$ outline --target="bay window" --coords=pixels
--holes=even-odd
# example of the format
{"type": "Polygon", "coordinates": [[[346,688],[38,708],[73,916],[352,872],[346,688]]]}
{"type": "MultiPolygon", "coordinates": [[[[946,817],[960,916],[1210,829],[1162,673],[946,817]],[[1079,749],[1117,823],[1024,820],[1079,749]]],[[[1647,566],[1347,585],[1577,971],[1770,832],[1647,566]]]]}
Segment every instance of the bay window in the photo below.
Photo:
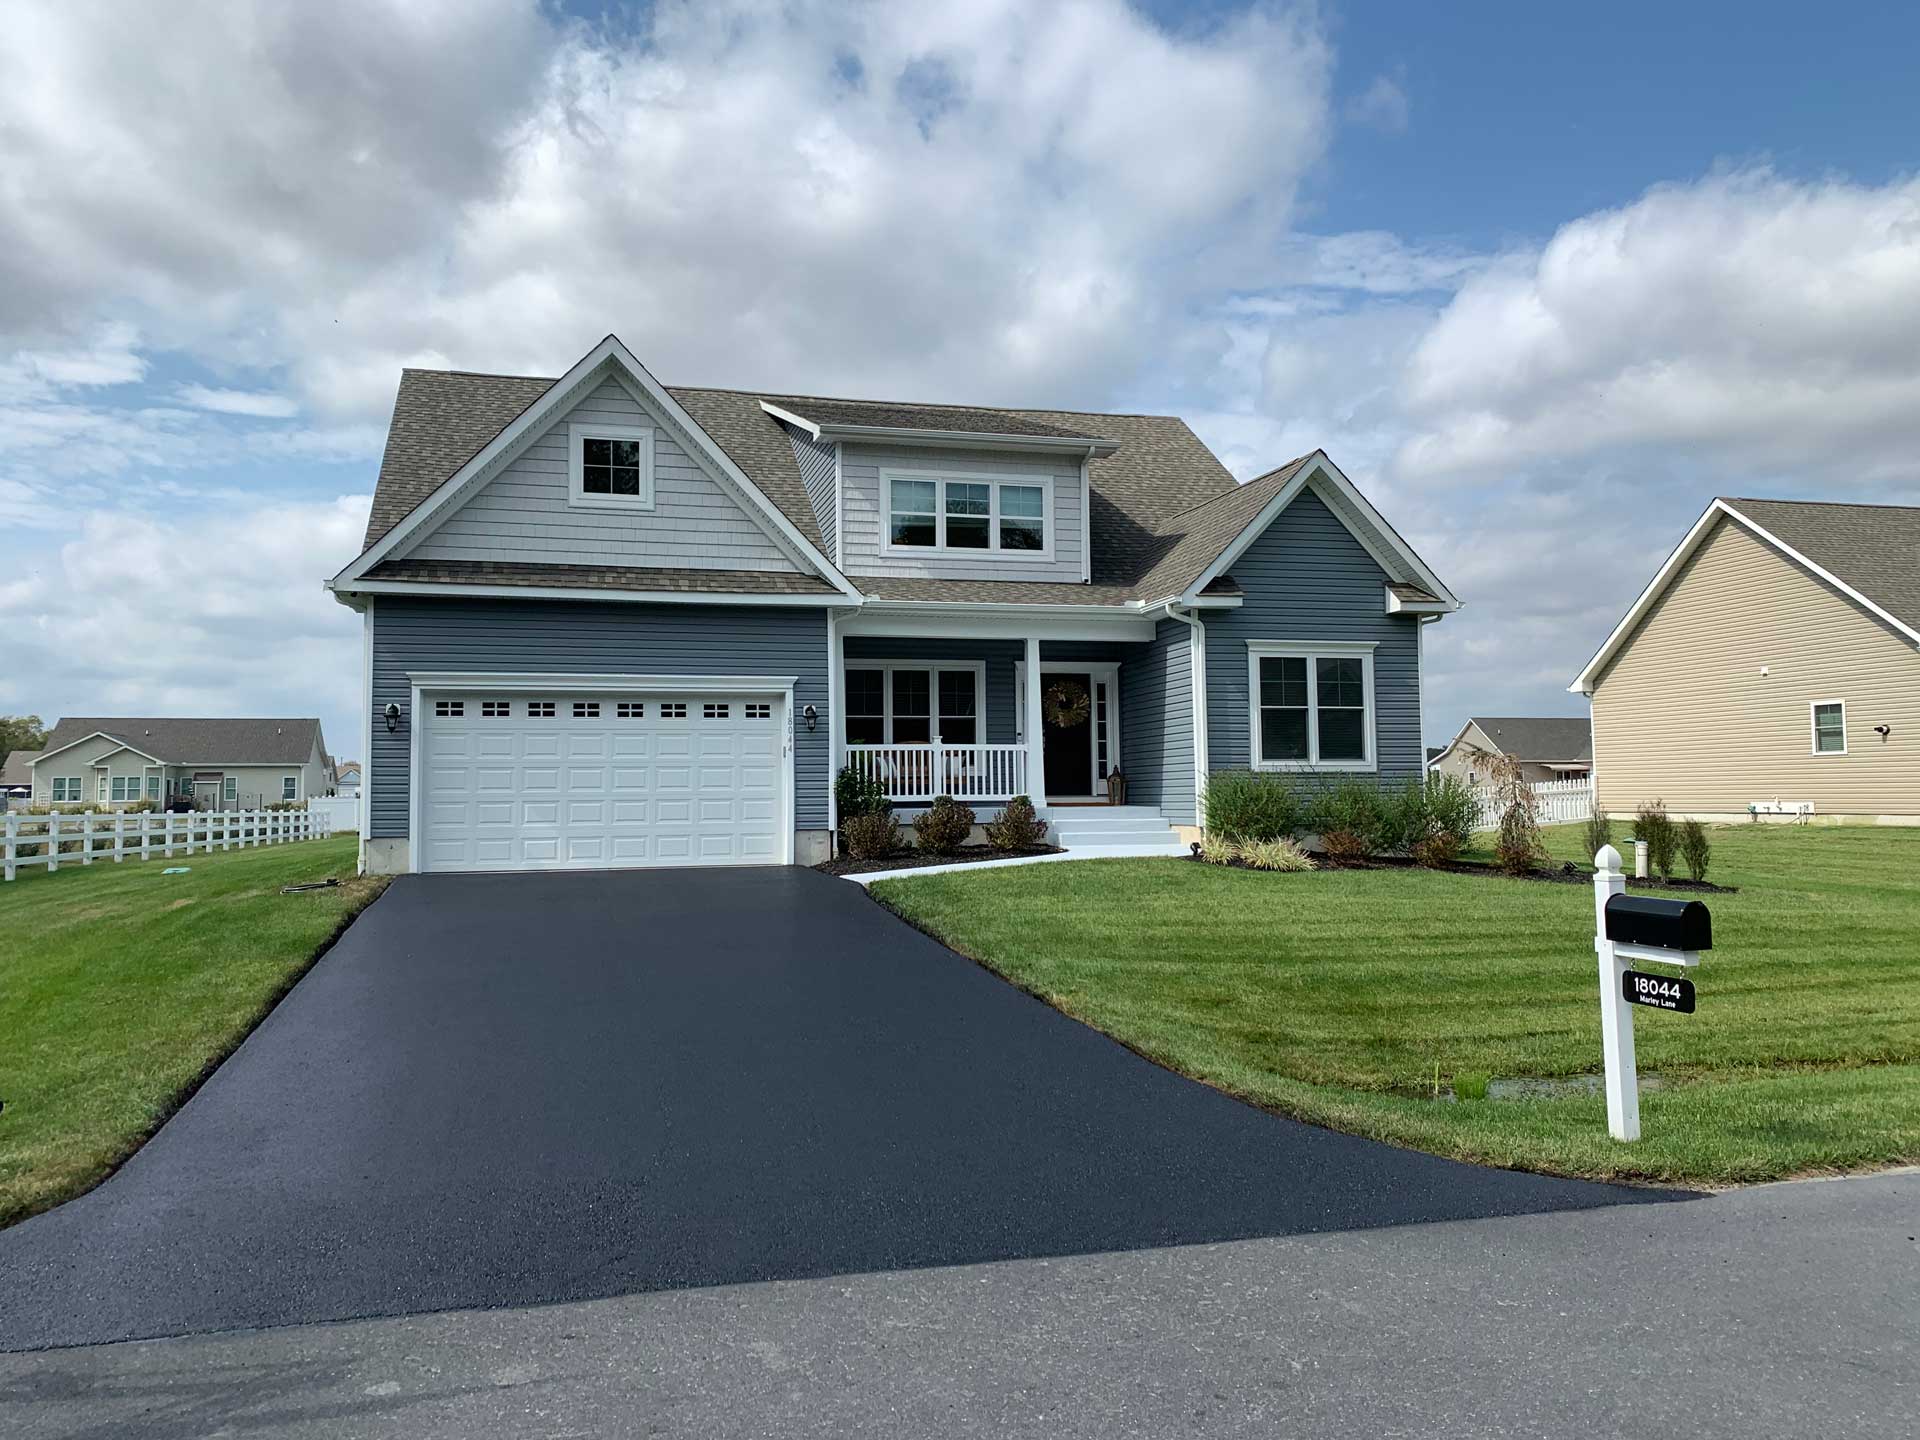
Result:
{"type": "Polygon", "coordinates": [[[1248,642],[1251,759],[1255,769],[1292,769],[1375,770],[1372,644],[1248,642]]]}
{"type": "Polygon", "coordinates": [[[1050,552],[1049,524],[1051,481],[972,474],[954,475],[915,471],[885,471],[882,476],[888,514],[886,549],[976,552],[1044,556],[1050,552]]]}

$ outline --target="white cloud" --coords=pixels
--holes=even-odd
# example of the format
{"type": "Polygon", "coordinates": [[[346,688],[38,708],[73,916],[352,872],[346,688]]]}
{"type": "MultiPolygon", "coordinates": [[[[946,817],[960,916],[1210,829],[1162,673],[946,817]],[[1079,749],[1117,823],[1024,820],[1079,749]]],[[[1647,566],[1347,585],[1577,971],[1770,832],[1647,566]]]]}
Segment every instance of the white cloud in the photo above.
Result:
{"type": "Polygon", "coordinates": [[[289,397],[271,392],[260,392],[211,387],[195,383],[180,386],[175,394],[179,402],[191,407],[222,414],[260,418],[290,418],[298,413],[299,405],[289,397]]]}
{"type": "Polygon", "coordinates": [[[1872,187],[1837,180],[1799,184],[1762,168],[1715,175],[1696,183],[1659,186],[1632,204],[1567,223],[1540,251],[1511,256],[1468,280],[1415,354],[1407,376],[1407,406],[1416,428],[1399,459],[1402,470],[1429,475],[1536,463],[1637,446],[1675,446],[1732,471],[1833,481],[1920,480],[1920,208],[1920,179],[1872,187]]]}
{"type": "Polygon", "coordinates": [[[1405,88],[1405,69],[1398,69],[1392,74],[1378,74],[1363,91],[1349,100],[1345,108],[1347,121],[1390,135],[1402,134],[1407,130],[1410,118],[1410,100],[1405,88]]]}

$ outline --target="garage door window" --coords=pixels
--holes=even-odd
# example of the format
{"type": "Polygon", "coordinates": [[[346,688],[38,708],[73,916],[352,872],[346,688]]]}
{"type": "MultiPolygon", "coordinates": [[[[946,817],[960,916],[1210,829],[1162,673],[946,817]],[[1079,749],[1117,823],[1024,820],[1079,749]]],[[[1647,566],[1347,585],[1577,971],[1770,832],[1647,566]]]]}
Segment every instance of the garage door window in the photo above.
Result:
{"type": "Polygon", "coordinates": [[[645,705],[641,702],[618,702],[617,707],[617,718],[624,719],[645,719],[645,705]]]}
{"type": "Polygon", "coordinates": [[[509,702],[501,701],[483,701],[481,709],[481,715],[486,718],[504,718],[510,715],[511,707],[509,702]]]}
{"type": "Polygon", "coordinates": [[[435,704],[435,715],[440,718],[459,717],[464,714],[464,702],[457,700],[437,700],[435,704]]]}
{"type": "Polygon", "coordinates": [[[660,714],[662,719],[685,719],[687,715],[687,705],[683,702],[667,702],[660,705],[660,714]]]}
{"type": "Polygon", "coordinates": [[[703,705],[703,718],[707,720],[723,720],[729,718],[730,708],[726,703],[710,703],[703,705]]]}
{"type": "Polygon", "coordinates": [[[574,702],[572,708],[573,718],[578,719],[589,719],[598,718],[600,714],[600,706],[598,702],[574,702]]]}
{"type": "Polygon", "coordinates": [[[553,718],[555,714],[555,703],[550,701],[530,701],[528,705],[527,713],[530,718],[553,718]]]}

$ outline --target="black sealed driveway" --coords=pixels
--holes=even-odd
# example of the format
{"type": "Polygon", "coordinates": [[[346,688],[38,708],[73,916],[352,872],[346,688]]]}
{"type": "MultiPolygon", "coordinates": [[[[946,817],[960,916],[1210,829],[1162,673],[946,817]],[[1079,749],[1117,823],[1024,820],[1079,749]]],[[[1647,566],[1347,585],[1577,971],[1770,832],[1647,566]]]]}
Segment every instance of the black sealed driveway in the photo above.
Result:
{"type": "Polygon", "coordinates": [[[188,1104],[118,1174],[91,1194],[0,1234],[0,1350],[451,1308],[521,1305],[676,1287],[1169,1245],[1663,1199],[1636,1191],[1467,1166],[1274,1118],[1164,1071],[1022,994],[892,917],[855,886],[800,869],[401,879],[368,911],[188,1104]]]}

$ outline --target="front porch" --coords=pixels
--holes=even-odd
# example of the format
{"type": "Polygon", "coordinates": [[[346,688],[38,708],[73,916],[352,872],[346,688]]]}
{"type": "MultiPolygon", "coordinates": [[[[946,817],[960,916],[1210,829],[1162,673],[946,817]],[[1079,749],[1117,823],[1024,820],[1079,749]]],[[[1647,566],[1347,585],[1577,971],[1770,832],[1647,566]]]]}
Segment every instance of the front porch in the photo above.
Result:
{"type": "MultiPolygon", "coordinates": [[[[1110,802],[1121,797],[1134,824],[1192,823],[1182,813],[1161,819],[1167,767],[1161,764],[1168,675],[1156,651],[1154,623],[1128,616],[1124,629],[1106,618],[1078,625],[1053,621],[1044,634],[1008,635],[1009,620],[958,622],[974,632],[966,638],[919,616],[900,618],[897,633],[887,631],[888,617],[864,615],[835,630],[833,687],[839,719],[833,724],[833,764],[877,780],[897,806],[911,810],[945,794],[973,806],[985,821],[1012,797],[1025,794],[1049,821],[1107,812],[1110,802]]],[[[1182,774],[1191,790],[1191,766],[1182,774]]]]}

